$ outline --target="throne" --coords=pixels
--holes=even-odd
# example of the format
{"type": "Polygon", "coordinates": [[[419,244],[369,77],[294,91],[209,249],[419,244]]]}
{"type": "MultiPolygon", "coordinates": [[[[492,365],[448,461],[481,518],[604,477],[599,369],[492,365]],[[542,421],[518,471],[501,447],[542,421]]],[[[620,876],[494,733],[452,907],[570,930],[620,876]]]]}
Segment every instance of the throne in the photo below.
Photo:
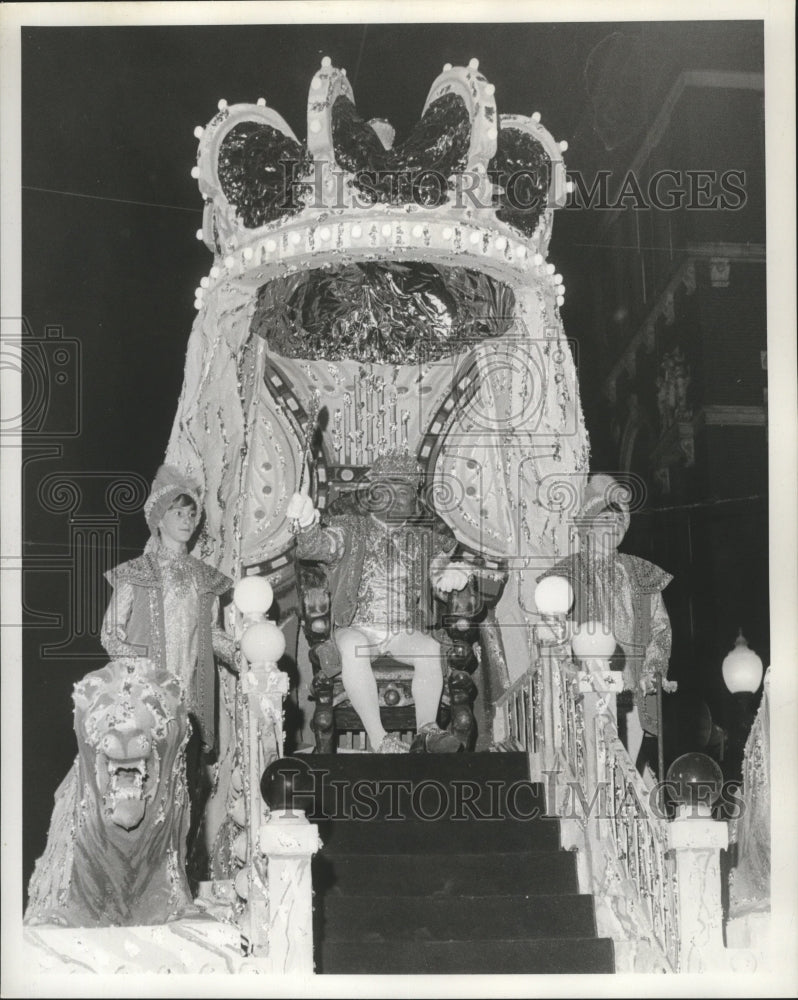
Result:
{"type": "MultiPolygon", "coordinates": [[[[460,548],[455,555],[456,561],[471,563],[473,570],[465,589],[451,592],[445,599],[431,598],[432,607],[426,609],[436,624],[432,634],[440,642],[444,681],[444,689],[437,720],[442,728],[450,728],[468,750],[473,750],[477,734],[473,705],[478,690],[472,677],[479,663],[475,647],[479,638],[479,627],[499,599],[504,582],[503,578],[482,572],[481,560],[460,548]]],[[[331,612],[333,600],[327,568],[323,563],[301,560],[296,568],[303,626],[313,673],[311,697],[316,707],[310,725],[314,733],[316,753],[336,753],[339,735],[364,733],[363,724],[347,697],[340,675],[326,672],[324,651],[332,640],[333,629],[331,612]]],[[[386,652],[371,662],[377,685],[381,719],[386,731],[402,736],[415,732],[415,705],[412,694],[413,667],[386,652]]],[[[329,514],[342,513],[348,500],[346,489],[326,506],[329,514]]]]}

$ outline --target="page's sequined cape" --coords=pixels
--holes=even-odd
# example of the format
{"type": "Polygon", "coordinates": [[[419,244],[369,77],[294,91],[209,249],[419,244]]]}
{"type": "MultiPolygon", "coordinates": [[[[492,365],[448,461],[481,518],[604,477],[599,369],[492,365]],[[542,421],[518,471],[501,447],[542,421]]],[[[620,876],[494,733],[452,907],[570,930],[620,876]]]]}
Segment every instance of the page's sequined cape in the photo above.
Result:
{"type": "MultiPolygon", "coordinates": [[[[125,582],[133,586],[134,596],[130,617],[125,626],[125,640],[104,633],[104,644],[109,656],[145,655],[158,665],[167,670],[163,590],[162,574],[155,554],[145,554],[120,565],[106,573],[106,578],[115,589],[125,582]]],[[[193,576],[198,595],[198,652],[196,669],[188,693],[188,706],[199,724],[203,746],[209,750],[215,746],[215,686],[213,628],[212,614],[215,599],[228,591],[232,585],[230,578],[196,558],[186,554],[186,570],[193,576]]]]}

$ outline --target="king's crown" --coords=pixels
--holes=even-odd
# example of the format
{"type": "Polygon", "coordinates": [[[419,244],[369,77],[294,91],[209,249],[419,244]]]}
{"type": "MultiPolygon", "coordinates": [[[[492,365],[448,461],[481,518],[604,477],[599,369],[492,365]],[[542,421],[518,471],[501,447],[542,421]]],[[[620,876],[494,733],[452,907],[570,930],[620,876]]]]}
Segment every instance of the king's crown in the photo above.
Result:
{"type": "Polygon", "coordinates": [[[553,210],[565,204],[566,182],[562,153],[568,144],[555,142],[536,113],[529,117],[498,113],[494,87],[479,71],[477,59],[464,68],[446,65],[430,90],[420,119],[400,146],[394,145],[394,130],[386,120],[364,121],[357,113],[353,91],[344,69],[337,69],[326,56],[310,83],[306,143],[301,142],[281,116],[261,99],[255,104],[219,104],[219,110],[206,127],[194,130],[199,139],[197,166],[193,170],[206,204],[199,236],[216,256],[210,279],[231,276],[260,285],[278,275],[332,263],[406,259],[455,264],[498,275],[543,267],[550,239],[553,210]]]}

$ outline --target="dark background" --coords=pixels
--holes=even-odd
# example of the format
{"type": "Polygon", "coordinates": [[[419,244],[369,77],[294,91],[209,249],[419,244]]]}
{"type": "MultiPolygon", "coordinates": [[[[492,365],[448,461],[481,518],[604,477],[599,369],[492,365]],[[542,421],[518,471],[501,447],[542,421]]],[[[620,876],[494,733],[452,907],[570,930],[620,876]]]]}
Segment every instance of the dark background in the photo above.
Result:
{"type": "MultiPolygon", "coordinates": [[[[139,553],[148,535],[140,512],[120,513],[108,522],[104,491],[107,478],[126,473],[148,483],[163,457],[181,386],[186,343],[194,316],[193,291],[211,264],[210,254],[194,235],[201,224],[201,198],[190,172],[197,151],[193,128],[210,120],[221,97],[232,103],[265,97],[303,139],[308,85],[324,54],[349,71],[361,116],[390,118],[400,141],[420,114],[428,89],[445,62],[465,65],[472,56],[495,86],[499,112],[538,112],[556,139],[568,139],[567,166],[590,178],[598,169],[625,170],[679,72],[687,68],[763,71],[762,31],[760,22],[647,23],[69,28],[22,29],[23,310],[34,351],[49,378],[42,419],[27,439],[24,473],[25,614],[24,681],[24,882],[43,849],[54,793],[76,751],[71,726],[71,690],[76,679],[104,662],[96,633],[107,595],[99,581],[102,559],[94,566],[93,617],[74,620],[76,551],[86,552],[84,529],[96,530],[95,547],[112,539],[111,564],[139,553]],[[86,472],[104,474],[82,479],[82,501],[58,510],[39,493],[49,475],[78,479],[86,472]],[[52,326],[73,352],[64,384],[53,378],[55,340],[38,342],[52,326]]],[[[766,450],[757,437],[741,495],[760,497],[752,506],[715,506],[701,498],[686,516],[681,496],[650,504],[636,519],[627,547],[677,573],[675,604],[686,602],[685,566],[694,568],[705,601],[717,601],[713,583],[738,573],[732,605],[722,609],[725,633],[700,635],[675,613],[674,674],[694,687],[719,717],[723,715],[719,665],[740,625],[768,664],[766,450]],[[745,537],[751,548],[750,573],[718,562],[718,552],[745,537]],[[696,545],[684,556],[686,524],[696,545]],[[714,530],[720,546],[703,545],[714,530]]],[[[573,209],[557,212],[550,257],[565,277],[567,298],[562,317],[576,349],[593,469],[617,469],[617,452],[600,383],[613,349],[596,331],[596,261],[621,251],[601,246],[598,213],[573,209]]],[[[758,169],[763,170],[762,136],[739,133],[733,106],[711,112],[705,126],[758,169]]],[[[733,475],[736,459],[718,443],[698,462],[703,475],[712,457],[733,475]]],[[[703,169],[699,129],[693,166],[703,169]]],[[[718,344],[715,357],[727,356],[727,344],[718,344]]]]}

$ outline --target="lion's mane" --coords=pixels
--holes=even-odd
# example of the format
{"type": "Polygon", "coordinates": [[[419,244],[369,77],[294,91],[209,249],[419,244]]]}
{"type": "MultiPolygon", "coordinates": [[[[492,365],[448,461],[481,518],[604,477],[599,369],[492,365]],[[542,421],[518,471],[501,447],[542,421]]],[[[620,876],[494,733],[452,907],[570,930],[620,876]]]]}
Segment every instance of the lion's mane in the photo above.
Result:
{"type": "Polygon", "coordinates": [[[31,877],[25,923],[84,927],[158,924],[194,911],[185,869],[190,806],[186,782],[185,757],[190,725],[179,680],[147,659],[116,660],[82,679],[74,688],[74,725],[78,746],[78,757],[57,791],[46,847],[31,877]]]}

